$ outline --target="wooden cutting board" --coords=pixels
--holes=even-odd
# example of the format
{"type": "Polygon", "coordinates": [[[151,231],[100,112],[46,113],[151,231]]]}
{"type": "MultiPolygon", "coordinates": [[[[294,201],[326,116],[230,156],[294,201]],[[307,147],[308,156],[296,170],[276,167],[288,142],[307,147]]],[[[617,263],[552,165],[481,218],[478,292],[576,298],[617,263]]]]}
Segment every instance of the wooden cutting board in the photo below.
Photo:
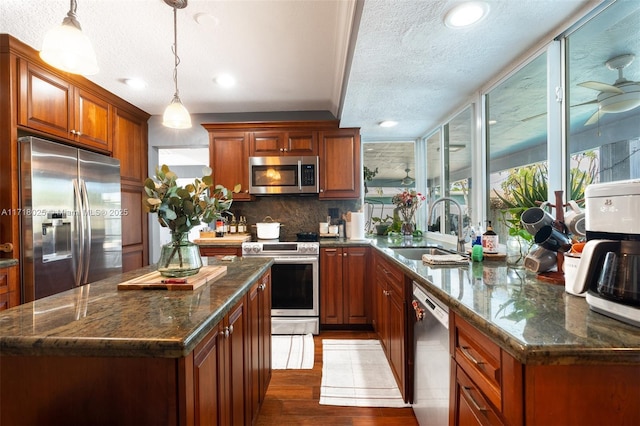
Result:
{"type": "Polygon", "coordinates": [[[240,243],[251,240],[251,235],[247,234],[229,234],[222,237],[207,236],[203,236],[203,233],[201,233],[200,238],[192,240],[194,243],[203,245],[230,244],[240,243]]]}
{"type": "Polygon", "coordinates": [[[186,283],[178,283],[162,282],[171,278],[161,276],[160,272],[156,271],[128,281],[118,284],[118,290],[148,290],[152,289],[171,290],[194,290],[207,283],[210,283],[225,275],[227,271],[227,266],[203,266],[197,274],[185,278],[186,283]]]}

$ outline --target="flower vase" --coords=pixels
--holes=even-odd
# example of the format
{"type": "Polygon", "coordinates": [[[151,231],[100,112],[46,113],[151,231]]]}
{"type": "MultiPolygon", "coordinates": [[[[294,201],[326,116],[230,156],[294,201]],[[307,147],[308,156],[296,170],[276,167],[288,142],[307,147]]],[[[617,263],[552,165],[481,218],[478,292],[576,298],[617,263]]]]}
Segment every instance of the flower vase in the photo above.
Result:
{"type": "Polygon", "coordinates": [[[415,230],[415,226],[410,220],[406,220],[402,222],[401,227],[401,233],[405,236],[413,236],[413,234],[415,230]]]}
{"type": "Polygon", "coordinates": [[[162,276],[169,277],[184,277],[197,274],[202,266],[202,261],[199,250],[197,245],[189,241],[187,232],[182,233],[171,233],[172,241],[162,246],[160,258],[158,262],[158,270],[162,276]]]}

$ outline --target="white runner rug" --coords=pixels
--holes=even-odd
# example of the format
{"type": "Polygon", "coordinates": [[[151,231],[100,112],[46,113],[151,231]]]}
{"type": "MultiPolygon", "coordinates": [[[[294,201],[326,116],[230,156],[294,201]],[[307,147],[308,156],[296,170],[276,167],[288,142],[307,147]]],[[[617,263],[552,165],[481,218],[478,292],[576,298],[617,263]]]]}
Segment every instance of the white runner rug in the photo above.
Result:
{"type": "Polygon", "coordinates": [[[312,369],[314,364],[314,343],[312,334],[304,335],[272,335],[272,369],[312,369]]]}
{"type": "Polygon", "coordinates": [[[329,405],[370,407],[410,407],[403,400],[385,355],[378,340],[352,340],[324,339],[323,344],[323,365],[320,400],[320,404],[329,405]]]}

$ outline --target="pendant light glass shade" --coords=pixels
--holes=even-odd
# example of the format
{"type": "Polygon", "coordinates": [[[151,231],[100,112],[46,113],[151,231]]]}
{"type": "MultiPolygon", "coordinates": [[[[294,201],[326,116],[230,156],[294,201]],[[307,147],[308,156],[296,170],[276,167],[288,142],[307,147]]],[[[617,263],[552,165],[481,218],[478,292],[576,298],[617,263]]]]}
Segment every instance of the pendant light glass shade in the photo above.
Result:
{"type": "Polygon", "coordinates": [[[174,19],[174,43],[173,47],[174,59],[174,67],[173,76],[175,88],[175,92],[172,100],[165,110],[163,116],[163,126],[176,129],[192,128],[191,118],[187,110],[182,103],[179,97],[178,84],[178,66],[180,62],[177,51],[177,8],[183,8],[187,6],[187,0],[163,0],[169,5],[173,7],[174,19]]]}
{"type": "Polygon", "coordinates": [[[172,101],[165,110],[163,116],[163,126],[171,128],[180,129],[191,128],[192,126],[191,118],[189,113],[182,103],[177,95],[175,95],[172,101]]]}
{"type": "Polygon", "coordinates": [[[75,0],[71,0],[70,9],[67,15],[60,26],[53,28],[47,32],[44,38],[40,57],[49,64],[63,71],[76,74],[87,75],[92,75],[97,74],[99,70],[94,49],[88,37],[82,31],[75,14],[77,6],[75,0]]]}

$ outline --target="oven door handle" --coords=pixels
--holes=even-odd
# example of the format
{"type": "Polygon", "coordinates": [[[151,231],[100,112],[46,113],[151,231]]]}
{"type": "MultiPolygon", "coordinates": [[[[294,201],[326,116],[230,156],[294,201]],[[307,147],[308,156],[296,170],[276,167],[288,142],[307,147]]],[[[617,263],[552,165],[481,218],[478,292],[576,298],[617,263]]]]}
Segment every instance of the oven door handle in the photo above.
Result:
{"type": "Polygon", "coordinates": [[[318,262],[318,257],[301,257],[274,257],[274,263],[279,264],[306,264],[318,262]]]}

